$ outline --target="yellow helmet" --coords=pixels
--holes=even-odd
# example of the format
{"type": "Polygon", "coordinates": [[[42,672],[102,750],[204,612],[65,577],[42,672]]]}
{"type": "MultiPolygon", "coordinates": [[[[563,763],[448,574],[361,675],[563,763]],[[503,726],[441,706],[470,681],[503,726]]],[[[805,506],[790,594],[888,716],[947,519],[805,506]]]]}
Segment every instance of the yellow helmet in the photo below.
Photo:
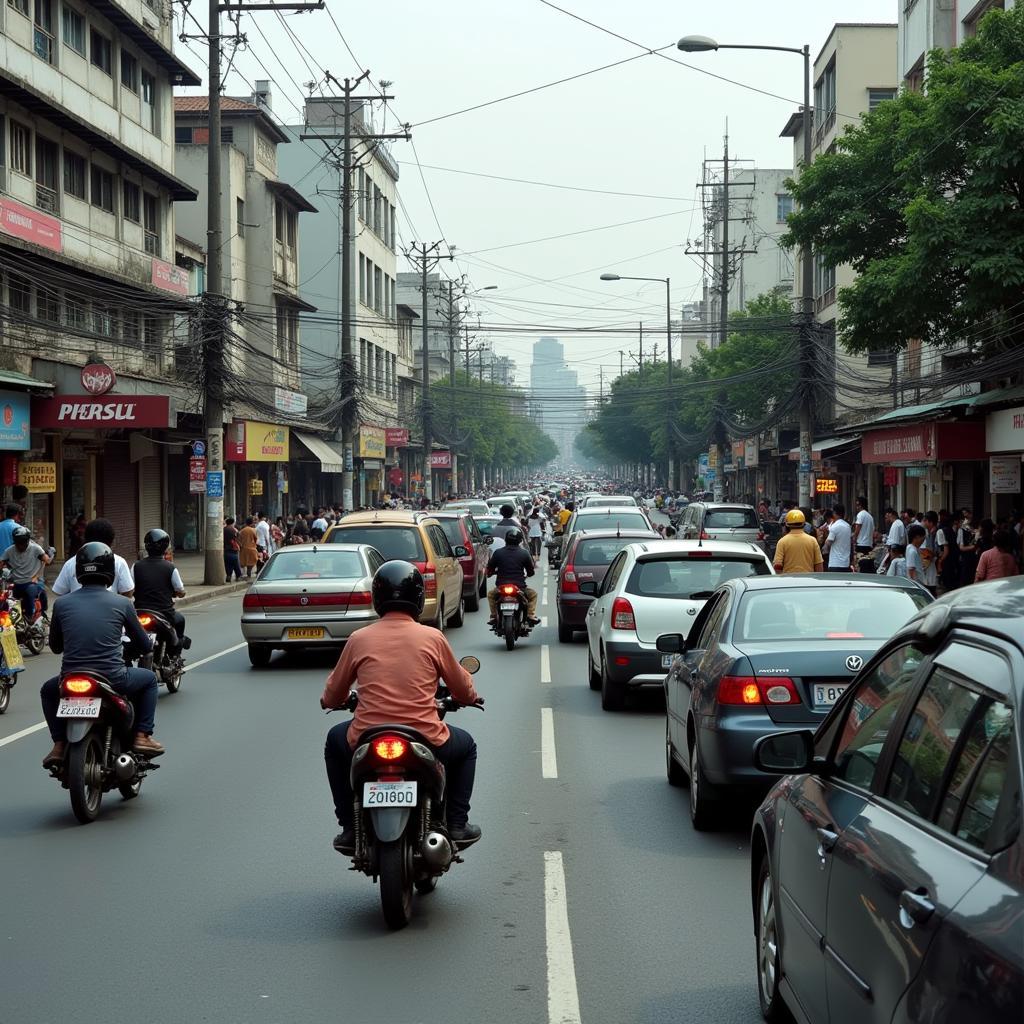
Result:
{"type": "Polygon", "coordinates": [[[785,518],[785,525],[788,527],[802,527],[806,521],[804,514],[801,510],[794,508],[787,512],[785,518]]]}

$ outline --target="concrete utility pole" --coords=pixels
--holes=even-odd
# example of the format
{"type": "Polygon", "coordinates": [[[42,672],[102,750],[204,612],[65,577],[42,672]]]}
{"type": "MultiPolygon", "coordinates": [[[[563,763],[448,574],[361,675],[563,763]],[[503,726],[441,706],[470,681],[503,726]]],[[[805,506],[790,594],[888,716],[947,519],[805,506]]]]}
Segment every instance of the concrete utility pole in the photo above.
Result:
{"type": "Polygon", "coordinates": [[[723,166],[723,191],[722,270],[720,286],[720,339],[719,344],[724,344],[728,335],[728,305],[730,272],[729,263],[729,215],[730,211],[729,188],[729,165],[728,134],[724,139],[723,166]]]}
{"type": "MultiPolygon", "coordinates": [[[[813,343],[814,317],[814,295],[813,255],[811,246],[808,241],[801,248],[802,290],[801,358],[800,363],[803,388],[799,416],[799,505],[806,508],[811,506],[810,487],[814,417],[815,372],[814,368],[815,358],[813,343]]],[[[804,168],[809,168],[812,161],[812,123],[810,101],[811,62],[809,45],[804,45],[802,52],[804,63],[804,89],[802,123],[804,168]]]]}
{"type": "Polygon", "coordinates": [[[451,462],[450,475],[451,482],[450,491],[458,493],[458,469],[455,438],[456,420],[456,399],[455,386],[456,364],[456,346],[455,341],[457,330],[455,312],[457,308],[454,301],[454,282],[450,278],[447,282],[447,315],[448,327],[450,414],[449,420],[450,454],[451,462]]]}

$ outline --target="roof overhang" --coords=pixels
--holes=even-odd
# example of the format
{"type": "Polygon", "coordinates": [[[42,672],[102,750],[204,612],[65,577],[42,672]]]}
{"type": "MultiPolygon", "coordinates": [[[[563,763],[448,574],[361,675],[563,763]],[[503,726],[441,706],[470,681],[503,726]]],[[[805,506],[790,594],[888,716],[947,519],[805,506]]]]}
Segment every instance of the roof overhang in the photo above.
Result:
{"type": "Polygon", "coordinates": [[[29,375],[6,369],[0,368],[0,386],[23,388],[27,390],[43,390],[50,391],[54,390],[55,384],[40,380],[29,375]]]}
{"type": "Polygon", "coordinates": [[[274,292],[274,296],[277,304],[291,306],[305,312],[313,313],[318,311],[319,308],[307,302],[297,295],[275,287],[274,292]]]}
{"type": "Polygon", "coordinates": [[[267,187],[294,206],[301,212],[318,212],[317,208],[291,185],[285,182],[274,180],[267,180],[267,187]]]}
{"type": "MultiPolygon", "coordinates": [[[[847,449],[852,450],[855,445],[858,451],[861,439],[861,433],[852,436],[841,438],[833,438],[813,442],[811,446],[812,456],[822,456],[826,453],[844,454],[847,449]]],[[[789,461],[799,461],[800,451],[798,446],[790,450],[788,454],[789,461]]]]}
{"type": "Polygon", "coordinates": [[[344,459],[343,454],[327,442],[318,437],[298,430],[294,430],[295,436],[321,464],[321,471],[325,473],[342,473],[344,469],[344,459]]]}

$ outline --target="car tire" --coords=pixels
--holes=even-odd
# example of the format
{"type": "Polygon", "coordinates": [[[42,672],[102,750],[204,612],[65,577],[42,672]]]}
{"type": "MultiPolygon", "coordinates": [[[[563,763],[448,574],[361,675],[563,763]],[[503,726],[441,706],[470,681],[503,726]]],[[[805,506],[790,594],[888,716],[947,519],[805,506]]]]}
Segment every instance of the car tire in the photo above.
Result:
{"type": "Polygon", "coordinates": [[[770,855],[765,851],[758,874],[756,890],[754,894],[756,959],[759,1003],[763,1019],[770,1024],[781,1024],[794,1020],[780,995],[779,984],[782,973],[782,952],[775,905],[775,895],[771,875],[770,855]]]}
{"type": "Polygon", "coordinates": [[[446,623],[443,600],[439,603],[437,619],[431,625],[439,631],[444,634],[446,623]]]}
{"type": "Polygon", "coordinates": [[[450,628],[461,628],[465,622],[465,604],[464,599],[460,596],[458,603],[457,610],[449,620],[448,624],[450,628]]]}
{"type": "Polygon", "coordinates": [[[587,666],[589,687],[593,691],[599,691],[601,688],[601,679],[600,674],[594,666],[592,655],[590,651],[588,637],[588,653],[587,666]]]}
{"type": "Polygon", "coordinates": [[[565,625],[559,617],[558,624],[558,639],[560,643],[571,643],[573,640],[574,629],[570,626],[565,625]]]}
{"type": "Polygon", "coordinates": [[[487,593],[487,579],[486,575],[481,578],[478,590],[478,594],[481,599],[486,599],[487,593]]]}
{"type": "Polygon", "coordinates": [[[695,737],[690,752],[689,778],[690,798],[689,803],[691,822],[696,831],[706,831],[714,828],[717,808],[713,801],[713,787],[704,774],[700,764],[699,747],[695,737]]]}
{"type": "Polygon", "coordinates": [[[668,719],[666,714],[666,736],[665,740],[666,752],[666,773],[669,784],[674,787],[686,787],[688,780],[688,776],[675,757],[675,751],[670,739],[668,719]]]}
{"type": "Polygon", "coordinates": [[[465,597],[465,611],[472,612],[478,611],[480,606],[480,598],[477,590],[475,584],[470,594],[465,597]]]}
{"type": "Polygon", "coordinates": [[[610,677],[603,653],[602,652],[600,678],[601,702],[603,710],[612,712],[624,710],[626,695],[626,685],[615,681],[610,677]]]}
{"type": "Polygon", "coordinates": [[[262,644],[250,643],[248,646],[248,656],[252,667],[257,668],[264,668],[268,666],[272,656],[273,650],[268,644],[262,644]]]}

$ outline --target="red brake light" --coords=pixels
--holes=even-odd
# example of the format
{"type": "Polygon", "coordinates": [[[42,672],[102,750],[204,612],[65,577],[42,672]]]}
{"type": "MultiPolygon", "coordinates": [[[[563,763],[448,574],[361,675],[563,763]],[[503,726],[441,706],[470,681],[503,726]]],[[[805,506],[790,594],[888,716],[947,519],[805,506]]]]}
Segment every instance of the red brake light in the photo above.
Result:
{"type": "Polygon", "coordinates": [[[756,678],[748,676],[723,676],[719,684],[717,700],[720,705],[787,705],[800,704],[801,700],[791,678],[779,676],[760,676],[756,678]]]}
{"type": "Polygon", "coordinates": [[[624,630],[635,631],[635,616],[630,602],[626,598],[618,597],[613,603],[611,614],[611,628],[617,630],[624,630]]]}
{"type": "Polygon", "coordinates": [[[257,594],[250,593],[246,593],[243,598],[243,608],[257,608],[261,606],[261,602],[257,594]]]}
{"type": "Polygon", "coordinates": [[[96,692],[97,688],[97,682],[90,677],[82,675],[73,675],[65,678],[62,682],[62,688],[64,692],[76,696],[88,696],[96,692]]]}
{"type": "Polygon", "coordinates": [[[372,593],[368,591],[352,592],[348,597],[348,603],[350,607],[357,606],[370,606],[372,603],[372,593]]]}
{"type": "Polygon", "coordinates": [[[569,564],[564,567],[562,582],[562,593],[579,593],[579,588],[574,566],[575,565],[569,564]]]}
{"type": "Polygon", "coordinates": [[[516,595],[518,592],[518,587],[511,584],[507,584],[500,587],[500,591],[503,595],[510,596],[516,595]]]}
{"type": "Polygon", "coordinates": [[[407,749],[407,743],[402,737],[391,735],[385,735],[374,740],[373,745],[374,752],[378,758],[389,761],[401,759],[405,754],[407,749]]]}
{"type": "Polygon", "coordinates": [[[148,630],[154,626],[155,621],[153,616],[146,613],[138,614],[138,620],[143,627],[148,630]]]}
{"type": "Polygon", "coordinates": [[[421,573],[424,581],[425,591],[425,596],[429,598],[437,596],[437,589],[436,566],[431,562],[427,562],[422,566],[421,573]]]}
{"type": "Polygon", "coordinates": [[[714,555],[713,551],[706,549],[698,549],[687,552],[687,557],[693,559],[711,559],[714,555]]]}

